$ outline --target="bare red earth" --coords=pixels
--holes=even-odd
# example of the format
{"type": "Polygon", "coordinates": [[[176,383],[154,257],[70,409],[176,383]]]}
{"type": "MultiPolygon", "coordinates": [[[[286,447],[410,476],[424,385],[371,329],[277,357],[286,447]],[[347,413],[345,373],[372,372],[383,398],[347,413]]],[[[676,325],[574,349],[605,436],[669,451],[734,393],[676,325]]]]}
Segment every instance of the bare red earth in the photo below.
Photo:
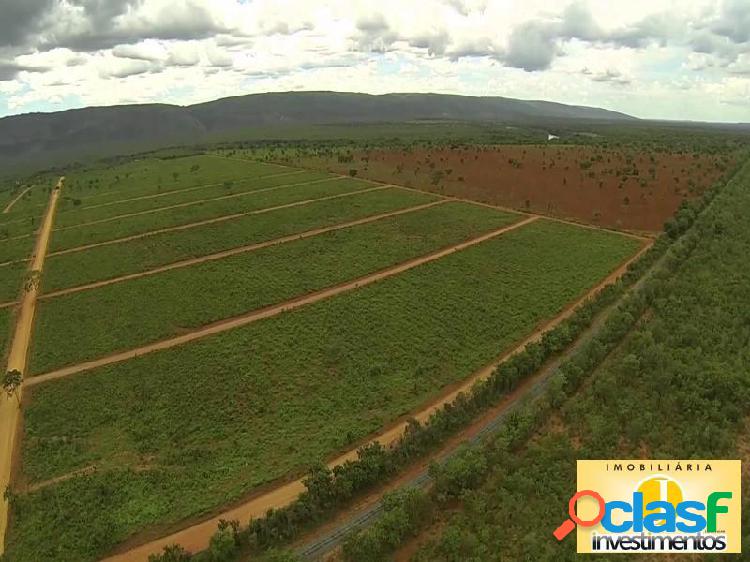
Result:
{"type": "Polygon", "coordinates": [[[533,145],[503,145],[486,147],[381,149],[345,154],[343,159],[303,158],[300,162],[304,166],[321,167],[345,174],[355,169],[358,176],[503,206],[545,214],[611,228],[650,232],[660,231],[684,199],[698,196],[720,178],[732,161],[727,157],[706,154],[648,153],[591,146],[533,145]]]}

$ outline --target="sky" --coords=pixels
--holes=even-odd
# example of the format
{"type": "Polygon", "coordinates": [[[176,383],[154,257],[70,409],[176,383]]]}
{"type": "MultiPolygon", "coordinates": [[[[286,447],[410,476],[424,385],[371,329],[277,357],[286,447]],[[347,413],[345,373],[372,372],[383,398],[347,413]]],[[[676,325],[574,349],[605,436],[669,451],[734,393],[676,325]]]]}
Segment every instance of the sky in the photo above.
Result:
{"type": "Polygon", "coordinates": [[[131,0],[0,0],[0,116],[37,111],[53,111],[86,106],[160,102],[185,105],[229,96],[273,91],[328,90],[381,94],[392,92],[426,92],[538,99],[608,108],[644,118],[737,122],[750,122],[750,0],[131,0]]]}

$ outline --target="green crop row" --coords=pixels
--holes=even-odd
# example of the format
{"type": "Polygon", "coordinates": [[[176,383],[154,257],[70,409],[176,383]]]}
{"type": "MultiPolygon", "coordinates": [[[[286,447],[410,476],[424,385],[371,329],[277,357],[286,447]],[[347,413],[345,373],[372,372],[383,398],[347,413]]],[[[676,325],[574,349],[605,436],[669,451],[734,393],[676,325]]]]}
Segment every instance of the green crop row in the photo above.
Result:
{"type": "Polygon", "coordinates": [[[12,302],[17,299],[23,282],[27,274],[27,263],[15,263],[0,267],[0,303],[12,302]]]}
{"type": "Polygon", "coordinates": [[[454,202],[292,242],[86,291],[61,296],[40,302],[32,356],[32,372],[39,373],[180,334],[203,325],[290,299],[303,294],[335,285],[463,241],[514,222],[520,216],[466,203],[454,202]],[[76,330],[65,329],[73,324],[76,330]]]}
{"type": "Polygon", "coordinates": [[[491,361],[591,287],[636,249],[637,242],[617,235],[546,221],[540,221],[386,280],[283,315],[193,343],[34,388],[25,411],[24,470],[31,480],[50,478],[93,463],[102,467],[95,474],[62,482],[26,496],[14,520],[13,535],[26,543],[15,548],[19,561],[44,559],[33,545],[54,545],[57,562],[94,560],[114,544],[151,525],[172,522],[216,507],[370,434],[491,361]]]}
{"type": "Polygon", "coordinates": [[[229,249],[275,239],[313,229],[325,227],[434,201],[435,196],[393,188],[362,193],[356,196],[328,199],[257,215],[251,215],[189,229],[162,233],[118,244],[103,246],[50,258],[45,265],[44,288],[47,292],[97,281],[150,270],[159,266],[190,258],[202,256],[229,249]]]}
{"type": "Polygon", "coordinates": [[[346,179],[342,180],[335,179],[307,185],[289,186],[276,190],[252,194],[246,196],[228,199],[209,201],[186,207],[133,216],[91,225],[54,231],[51,242],[52,252],[87,244],[112,240],[123,237],[141,234],[162,228],[167,228],[219,217],[235,213],[249,212],[265,208],[334,195],[353,192],[372,187],[369,183],[359,180],[346,179]]]}
{"type": "Polygon", "coordinates": [[[168,207],[180,204],[184,205],[191,204],[197,205],[201,202],[227,196],[238,197],[266,188],[287,185],[296,185],[306,182],[319,180],[333,177],[328,174],[321,172],[306,172],[301,174],[285,175],[278,176],[273,174],[269,177],[247,177],[228,183],[214,183],[199,189],[193,189],[183,190],[163,196],[144,199],[130,200],[102,205],[92,205],[59,213],[56,219],[56,227],[64,227],[87,223],[140,212],[150,211],[155,212],[159,209],[167,210],[168,207]]]}
{"type": "Polygon", "coordinates": [[[13,316],[12,308],[0,309],[0,360],[5,361],[6,354],[11,337],[11,320],[13,316]]]}
{"type": "MultiPolygon", "coordinates": [[[[0,263],[4,263],[12,261],[25,260],[30,258],[35,242],[35,236],[31,235],[26,237],[13,240],[0,241],[0,263]]],[[[5,266],[0,266],[0,272],[3,272],[5,266]]]]}
{"type": "Polygon", "coordinates": [[[281,166],[249,160],[242,161],[216,157],[208,155],[197,155],[183,158],[169,159],[136,159],[120,165],[92,168],[69,174],[66,178],[64,192],[66,198],[64,207],[73,207],[77,199],[84,205],[90,205],[116,201],[125,198],[137,197],[212,183],[217,183],[284,171],[290,169],[281,166]]]}

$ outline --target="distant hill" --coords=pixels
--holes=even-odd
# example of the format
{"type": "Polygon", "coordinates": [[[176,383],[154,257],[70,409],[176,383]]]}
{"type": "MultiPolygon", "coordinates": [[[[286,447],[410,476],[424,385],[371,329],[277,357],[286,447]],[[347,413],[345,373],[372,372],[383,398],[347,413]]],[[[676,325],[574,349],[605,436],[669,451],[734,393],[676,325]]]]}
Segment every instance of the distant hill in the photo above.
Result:
{"type": "Polygon", "coordinates": [[[228,133],[279,126],[325,124],[395,122],[422,120],[447,120],[522,123],[551,119],[564,119],[610,121],[628,121],[636,119],[625,114],[601,109],[540,101],[529,101],[499,97],[477,97],[431,94],[389,94],[377,96],[353,93],[317,92],[291,92],[259,94],[227,98],[186,107],[160,104],[95,107],[50,113],[37,113],[12,116],[0,119],[0,166],[11,167],[15,165],[34,163],[38,167],[78,158],[83,154],[105,155],[140,148],[154,148],[176,143],[189,144],[228,133]]]}

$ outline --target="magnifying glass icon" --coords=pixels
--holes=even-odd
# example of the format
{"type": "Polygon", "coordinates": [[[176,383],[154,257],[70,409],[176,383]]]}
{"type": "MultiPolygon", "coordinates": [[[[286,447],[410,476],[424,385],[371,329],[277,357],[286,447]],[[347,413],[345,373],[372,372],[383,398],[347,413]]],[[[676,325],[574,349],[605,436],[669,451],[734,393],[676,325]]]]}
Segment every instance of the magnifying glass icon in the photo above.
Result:
{"type": "Polygon", "coordinates": [[[568,509],[569,517],[552,533],[559,542],[575,529],[576,525],[587,527],[595,526],[602,520],[605,514],[606,508],[604,500],[600,494],[592,490],[582,490],[573,495],[570,500],[568,509]],[[599,509],[596,518],[589,520],[584,520],[578,517],[576,510],[577,501],[584,497],[590,497],[597,501],[599,509]]]}

